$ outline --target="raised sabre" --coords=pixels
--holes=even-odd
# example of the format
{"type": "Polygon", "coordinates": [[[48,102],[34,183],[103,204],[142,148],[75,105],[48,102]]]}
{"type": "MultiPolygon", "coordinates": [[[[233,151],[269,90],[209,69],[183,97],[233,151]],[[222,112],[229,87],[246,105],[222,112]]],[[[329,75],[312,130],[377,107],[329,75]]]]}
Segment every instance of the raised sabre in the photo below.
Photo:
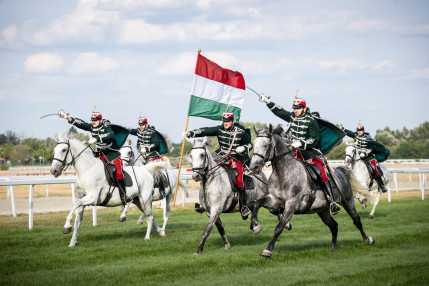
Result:
{"type": "Polygon", "coordinates": [[[59,114],[57,113],[48,113],[50,114],[46,114],[40,117],[40,119],[42,119],[53,116],[59,116],[59,114]]]}

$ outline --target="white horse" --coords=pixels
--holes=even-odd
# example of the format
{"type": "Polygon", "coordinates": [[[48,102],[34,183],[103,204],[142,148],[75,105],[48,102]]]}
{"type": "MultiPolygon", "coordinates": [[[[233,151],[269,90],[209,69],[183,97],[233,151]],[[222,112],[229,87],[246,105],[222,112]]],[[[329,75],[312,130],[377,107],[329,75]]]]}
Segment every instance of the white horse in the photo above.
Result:
{"type": "MultiPolygon", "coordinates": [[[[50,173],[56,177],[60,176],[65,168],[72,165],[76,171],[77,179],[77,185],[84,190],[84,194],[81,194],[80,198],[76,199],[67,217],[64,227],[64,233],[69,233],[73,229],[73,233],[68,247],[76,246],[78,237],[78,233],[83,217],[84,210],[86,206],[97,206],[105,203],[105,207],[113,207],[122,205],[119,193],[115,188],[112,193],[106,177],[103,164],[99,158],[95,158],[89,147],[76,139],[72,139],[62,135],[58,140],[54,153],[50,173]],[[73,228],[71,224],[74,212],[76,215],[73,228]],[[112,198],[107,199],[110,193],[112,198]]],[[[153,188],[153,174],[156,170],[156,165],[152,168],[140,167],[134,167],[136,176],[131,175],[132,171],[130,167],[125,168],[132,178],[132,186],[126,187],[126,197],[134,201],[147,219],[147,228],[145,240],[149,240],[153,224],[161,236],[162,234],[161,230],[155,221],[152,212],[153,188]]]]}
{"type": "MultiPolygon", "coordinates": [[[[373,206],[369,214],[369,218],[374,218],[374,214],[377,206],[380,200],[381,192],[378,187],[378,185],[374,180],[371,186],[371,177],[367,166],[363,160],[359,156],[356,151],[355,146],[349,144],[346,148],[345,166],[352,171],[352,183],[355,188],[352,189],[356,191],[355,196],[359,201],[364,209],[366,206],[367,201],[373,206]]],[[[382,169],[383,173],[383,181],[387,189],[389,180],[388,176],[390,173],[384,166],[380,165],[382,169]]]]}
{"type": "MultiPolygon", "coordinates": [[[[169,185],[164,189],[165,197],[159,196],[159,189],[156,196],[154,196],[153,201],[161,200],[161,206],[163,210],[163,224],[161,230],[162,233],[165,234],[165,229],[169,218],[171,198],[175,187],[176,187],[178,171],[175,169],[173,169],[168,159],[158,162],[145,164],[149,167],[155,163],[162,171],[165,171],[168,177],[169,185]]],[[[144,166],[144,164],[142,156],[136,157],[130,142],[129,141],[120,149],[121,157],[122,161],[123,159],[124,166],[144,166]]],[[[129,202],[123,209],[120,216],[121,223],[127,219],[127,213],[132,203],[133,202],[129,202]]],[[[185,193],[186,197],[190,196],[189,195],[185,182],[179,178],[178,185],[185,193]]],[[[143,215],[138,219],[137,223],[143,223],[144,217],[143,215]]]]}

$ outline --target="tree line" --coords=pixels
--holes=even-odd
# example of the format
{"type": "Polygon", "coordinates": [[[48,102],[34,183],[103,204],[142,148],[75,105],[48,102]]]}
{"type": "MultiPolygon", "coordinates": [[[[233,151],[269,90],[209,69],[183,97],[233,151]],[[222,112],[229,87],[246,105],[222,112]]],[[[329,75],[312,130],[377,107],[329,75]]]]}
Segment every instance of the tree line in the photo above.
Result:
{"type": "MultiPolygon", "coordinates": [[[[30,165],[47,164],[52,160],[53,150],[57,141],[53,138],[40,139],[36,138],[22,138],[12,131],[7,131],[4,133],[0,133],[0,167],[5,168],[10,165],[30,165]]],[[[378,141],[386,146],[391,152],[390,159],[429,159],[429,122],[424,122],[415,128],[411,129],[406,128],[395,130],[388,127],[376,131],[374,138],[378,141]]],[[[334,148],[328,155],[328,159],[344,159],[345,141],[334,148]]],[[[171,151],[169,156],[174,157],[179,157],[181,143],[175,143],[169,142],[171,151]]],[[[81,140],[88,140],[88,134],[79,132],[72,126],[69,133],[81,140]]],[[[257,122],[244,122],[243,125],[251,129],[253,140],[255,135],[252,127],[261,128],[265,124],[257,122]]],[[[218,146],[215,138],[209,138],[210,150],[215,150],[218,146]]],[[[187,141],[185,144],[185,153],[189,152],[191,146],[187,141]]]]}

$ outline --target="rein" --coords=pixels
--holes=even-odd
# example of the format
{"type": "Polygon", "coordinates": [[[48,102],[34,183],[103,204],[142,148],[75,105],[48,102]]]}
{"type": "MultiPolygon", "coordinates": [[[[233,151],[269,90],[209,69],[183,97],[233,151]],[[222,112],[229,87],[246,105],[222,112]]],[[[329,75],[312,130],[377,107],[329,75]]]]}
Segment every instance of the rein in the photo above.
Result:
{"type": "Polygon", "coordinates": [[[273,146],[272,135],[257,135],[256,138],[268,138],[270,141],[269,149],[267,151],[265,155],[255,152],[253,152],[253,155],[259,157],[266,163],[269,161],[271,161],[281,158],[288,154],[292,152],[292,150],[289,150],[285,152],[278,154],[277,154],[275,146],[273,146]],[[270,156],[269,155],[274,150],[272,159],[270,160],[269,159],[270,156]],[[268,154],[268,158],[266,158],[266,157],[268,154]]]}
{"type": "Polygon", "coordinates": [[[75,160],[80,157],[86,149],[90,148],[90,145],[88,145],[84,148],[75,156],[73,154],[71,150],[71,148],[69,140],[68,140],[64,142],[58,142],[57,145],[61,144],[65,144],[69,147],[67,147],[66,155],[65,155],[63,160],[59,159],[54,157],[53,160],[60,162],[63,169],[62,171],[64,171],[71,165],[75,165],[73,164],[77,161],[75,160]],[[69,162],[67,162],[68,154],[70,153],[72,160],[69,162]]]}

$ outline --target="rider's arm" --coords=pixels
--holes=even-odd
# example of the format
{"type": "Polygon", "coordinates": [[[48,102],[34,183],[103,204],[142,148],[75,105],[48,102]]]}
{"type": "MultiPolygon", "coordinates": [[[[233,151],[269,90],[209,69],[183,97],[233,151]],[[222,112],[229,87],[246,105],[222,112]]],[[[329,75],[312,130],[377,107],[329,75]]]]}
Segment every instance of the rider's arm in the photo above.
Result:
{"type": "Polygon", "coordinates": [[[219,127],[217,126],[213,127],[207,127],[196,129],[192,131],[193,133],[193,137],[198,137],[213,136],[217,136],[219,131],[219,127]]]}
{"type": "Polygon", "coordinates": [[[355,138],[356,136],[354,132],[350,130],[346,129],[344,129],[344,131],[348,137],[355,138]]]}
{"type": "Polygon", "coordinates": [[[287,111],[281,107],[276,105],[274,102],[269,102],[268,104],[267,102],[267,107],[277,116],[282,119],[288,122],[290,122],[292,113],[288,111],[287,111]]]}
{"type": "Polygon", "coordinates": [[[70,117],[68,120],[69,123],[78,128],[87,131],[91,131],[91,124],[90,124],[86,122],[81,119],[73,117],[70,117]]]}
{"type": "Polygon", "coordinates": [[[129,129],[130,134],[132,135],[137,136],[137,134],[138,130],[135,128],[131,129],[129,129]]]}

